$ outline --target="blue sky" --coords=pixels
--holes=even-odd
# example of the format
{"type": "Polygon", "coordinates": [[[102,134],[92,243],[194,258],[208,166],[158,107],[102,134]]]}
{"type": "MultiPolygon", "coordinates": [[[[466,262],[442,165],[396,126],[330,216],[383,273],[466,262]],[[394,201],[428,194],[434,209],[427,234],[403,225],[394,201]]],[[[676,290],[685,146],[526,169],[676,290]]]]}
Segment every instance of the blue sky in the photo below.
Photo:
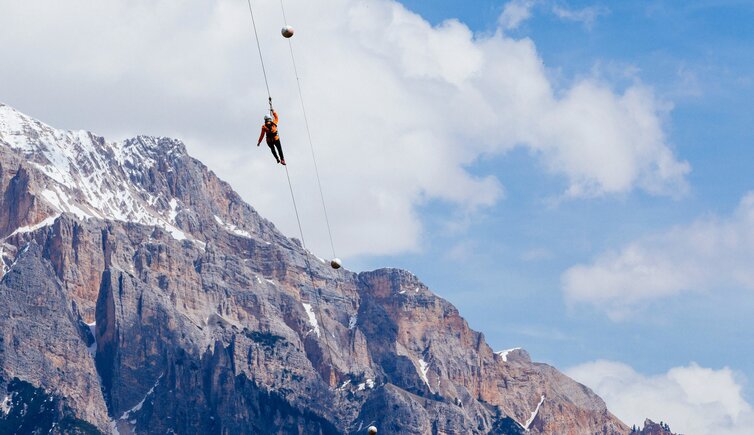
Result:
{"type": "MultiPolygon", "coordinates": [[[[752,187],[754,114],[751,102],[754,95],[754,50],[751,46],[754,29],[749,25],[754,19],[754,4],[731,2],[687,2],[680,8],[672,2],[608,2],[600,4],[608,11],[598,17],[590,29],[579,23],[560,20],[541,3],[533,7],[533,16],[512,34],[516,36],[533,39],[546,66],[558,69],[557,73],[565,83],[581,75],[590,74],[593,68],[607,64],[622,69],[636,68],[635,75],[673,105],[664,127],[677,153],[691,163],[690,194],[678,199],[650,196],[640,192],[591,200],[578,200],[551,206],[548,199],[563,189],[562,180],[545,175],[526,152],[520,149],[496,158],[475,162],[471,169],[478,174],[494,173],[506,185],[508,196],[476,223],[467,235],[480,247],[505,255],[504,248],[491,246],[490,240],[501,241],[520,250],[542,248],[568,252],[572,257],[553,256],[539,266],[510,265],[514,269],[525,268],[527,279],[536,286],[549,271],[556,281],[563,266],[585,259],[599,251],[707,214],[729,214],[752,187]],[[691,85],[683,86],[684,75],[690,76],[691,85]]],[[[487,32],[494,27],[502,6],[495,2],[445,2],[405,1],[406,5],[435,23],[459,16],[477,32],[487,32]]],[[[441,207],[428,207],[423,216],[429,221],[448,212],[441,207]]],[[[618,89],[623,85],[624,77],[614,78],[608,70],[603,78],[618,89]]],[[[437,259],[459,238],[449,238],[450,246],[438,246],[437,259]]],[[[571,8],[594,6],[592,2],[569,2],[571,8]]],[[[398,261],[418,261],[410,257],[398,257],[398,261]]],[[[429,270],[421,274],[429,279],[434,274],[429,270]]],[[[413,267],[420,268],[426,255],[413,267]]]]}
{"type": "MultiPolygon", "coordinates": [[[[744,433],[754,422],[754,337],[754,267],[754,176],[754,27],[754,2],[740,1],[410,0],[398,3],[387,0],[285,0],[287,17],[297,30],[293,42],[338,254],[349,269],[358,271],[388,266],[410,269],[440,295],[451,301],[496,350],[522,346],[538,361],[551,363],[597,391],[615,414],[632,425],[650,416],[686,433],[744,433]],[[711,385],[720,397],[700,388],[711,385]]],[[[91,130],[112,140],[144,134],[174,136],[290,237],[298,235],[284,177],[265,149],[254,146],[266,104],[266,93],[244,0],[170,1],[56,2],[7,2],[0,5],[0,101],[56,127],[91,130]]],[[[268,76],[281,119],[284,146],[309,248],[322,257],[330,254],[287,46],[278,33],[282,23],[278,1],[254,1],[268,76]]]]}
{"type": "MultiPolygon", "coordinates": [[[[664,128],[679,157],[690,162],[689,193],[679,198],[658,197],[639,192],[551,204],[550,199],[564,189],[564,180],[545,174],[526,149],[474,162],[470,169],[477,174],[494,174],[506,187],[507,197],[477,217],[464,234],[446,235],[440,222],[450,211],[441,204],[430,204],[421,211],[427,226],[428,250],[420,254],[363,260],[366,268],[388,263],[404,266],[415,272],[440,294],[456,304],[475,329],[482,330],[495,349],[522,345],[537,359],[563,368],[597,359],[621,360],[650,375],[693,362],[716,370],[727,366],[746,375],[743,392],[750,403],[754,397],[754,335],[754,293],[749,289],[713,284],[696,292],[650,302],[625,320],[616,322],[588,306],[568,307],[561,291],[561,274],[574,264],[586,263],[603,251],[620,248],[631,241],[709,216],[729,216],[754,185],[754,45],[754,3],[742,2],[535,2],[531,17],[510,33],[517,38],[531,38],[549,72],[565,85],[598,69],[601,79],[618,90],[637,78],[673,107],[664,120],[664,128]],[[551,11],[554,4],[574,10],[597,6],[601,12],[591,25],[560,19],[551,11]],[[460,258],[448,255],[460,246],[467,248],[460,258]]],[[[435,24],[457,17],[477,32],[493,32],[503,7],[499,2],[407,1],[403,3],[435,24]]]]}

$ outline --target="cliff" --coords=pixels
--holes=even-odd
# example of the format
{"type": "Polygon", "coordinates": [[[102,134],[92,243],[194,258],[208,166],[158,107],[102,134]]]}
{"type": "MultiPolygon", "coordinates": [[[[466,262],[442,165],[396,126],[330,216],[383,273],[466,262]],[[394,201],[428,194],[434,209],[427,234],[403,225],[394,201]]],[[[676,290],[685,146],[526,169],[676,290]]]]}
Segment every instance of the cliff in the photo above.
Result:
{"type": "Polygon", "coordinates": [[[324,433],[362,433],[373,423],[384,433],[449,434],[523,433],[570,434],[625,434],[630,432],[593,392],[548,365],[532,362],[524,350],[495,353],[450,303],[436,296],[411,273],[391,268],[361,273],[333,269],[282,234],[201,163],[189,156],[181,142],[167,138],[140,137],[116,143],[87,132],[62,132],[0,104],[0,226],[2,269],[0,319],[0,398],[0,424],[33,424],[29,399],[18,385],[37,390],[55,404],[43,413],[52,430],[133,433],[324,433]]]}

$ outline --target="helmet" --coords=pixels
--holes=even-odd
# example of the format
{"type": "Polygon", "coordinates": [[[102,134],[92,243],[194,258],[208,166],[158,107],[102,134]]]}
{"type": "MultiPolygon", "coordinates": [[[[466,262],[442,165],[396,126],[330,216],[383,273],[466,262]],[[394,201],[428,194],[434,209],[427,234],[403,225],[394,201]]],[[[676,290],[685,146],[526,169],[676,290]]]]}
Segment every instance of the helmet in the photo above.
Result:
{"type": "Polygon", "coordinates": [[[269,114],[265,114],[264,117],[265,122],[273,120],[272,119],[272,118],[269,114]]]}

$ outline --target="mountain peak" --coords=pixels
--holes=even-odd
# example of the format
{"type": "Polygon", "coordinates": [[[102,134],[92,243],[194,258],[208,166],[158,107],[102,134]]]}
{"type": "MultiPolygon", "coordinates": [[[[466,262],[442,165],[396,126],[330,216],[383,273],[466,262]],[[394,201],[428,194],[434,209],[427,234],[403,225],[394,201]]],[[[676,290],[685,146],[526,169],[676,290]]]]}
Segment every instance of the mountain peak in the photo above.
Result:
{"type": "MultiPolygon", "coordinates": [[[[93,218],[129,222],[162,227],[179,240],[190,239],[203,242],[180,228],[176,221],[177,215],[188,208],[187,202],[195,202],[198,192],[186,192],[192,189],[201,190],[201,186],[180,184],[177,167],[206,171],[206,167],[188,156],[185,146],[181,141],[165,137],[139,136],[118,142],[108,142],[102,137],[87,131],[67,131],[57,129],[34,119],[6,105],[0,105],[0,165],[7,169],[23,168],[31,173],[31,194],[39,200],[37,206],[45,205],[46,210],[35,213],[31,220],[18,222],[27,226],[34,225],[54,214],[69,213],[81,219],[93,218]]],[[[234,221],[225,210],[211,210],[213,215],[220,215],[224,221],[234,221]]],[[[229,186],[223,186],[221,194],[234,196],[229,186]]],[[[204,204],[212,206],[212,199],[205,198],[204,204]]],[[[15,230],[7,227],[6,233],[15,230]]]]}
{"type": "MultiPolygon", "coordinates": [[[[0,331],[10,331],[0,343],[0,395],[17,376],[47,396],[66,398],[74,415],[104,432],[247,433],[252,429],[265,433],[351,433],[374,423],[387,433],[441,433],[506,434],[562,432],[616,434],[629,432],[595,394],[548,365],[532,363],[523,349],[495,355],[480,333],[472,330],[453,305],[437,296],[413,274],[399,269],[384,269],[356,274],[343,269],[335,271],[279,232],[201,163],[187,155],[181,141],[144,135],[116,143],[85,131],[59,131],[5,106],[0,106],[0,245],[3,278],[0,282],[0,331]]],[[[33,396],[13,395],[13,409],[32,405],[33,396]]],[[[0,408],[0,428],[10,414],[0,408]]]]}

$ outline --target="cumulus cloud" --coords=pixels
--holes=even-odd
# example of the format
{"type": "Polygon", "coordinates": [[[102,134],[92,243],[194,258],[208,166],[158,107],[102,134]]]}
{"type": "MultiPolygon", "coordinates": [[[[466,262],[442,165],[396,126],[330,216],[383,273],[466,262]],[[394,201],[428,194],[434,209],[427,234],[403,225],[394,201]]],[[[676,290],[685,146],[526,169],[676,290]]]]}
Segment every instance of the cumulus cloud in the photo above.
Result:
{"type": "Polygon", "coordinates": [[[727,367],[717,370],[701,367],[695,363],[670,369],[667,373],[651,376],[643,375],[624,363],[600,360],[573,367],[565,371],[567,375],[589,387],[605,400],[609,410],[627,424],[641,426],[647,417],[656,422],[664,421],[669,424],[673,432],[704,435],[739,435],[749,434],[754,426],[754,412],[742,395],[742,386],[738,380],[737,374],[727,367]]]}
{"type": "Polygon", "coordinates": [[[531,17],[531,10],[535,3],[535,0],[511,0],[504,6],[503,11],[499,17],[498,22],[503,29],[512,30],[518,27],[523,22],[531,17]]]}
{"type": "MultiPolygon", "coordinates": [[[[481,155],[501,155],[518,146],[529,147],[544,163],[545,170],[566,182],[565,196],[579,198],[629,192],[638,188],[657,195],[684,192],[689,165],[676,157],[665,137],[661,120],[668,107],[640,82],[618,92],[596,78],[583,78],[567,88],[553,88],[532,40],[508,38],[503,32],[478,36],[455,19],[433,26],[398,3],[386,0],[287,1],[288,20],[297,30],[293,45],[338,255],[389,254],[421,249],[422,225],[417,207],[433,200],[453,206],[460,215],[470,215],[501,200],[503,185],[491,174],[475,174],[468,169],[481,155]]],[[[185,2],[144,0],[103,2],[73,1],[8,2],[0,16],[0,57],[9,61],[0,71],[0,100],[60,128],[87,128],[105,136],[125,137],[141,133],[176,136],[184,140],[191,152],[231,183],[249,202],[290,236],[298,233],[285,176],[264,147],[254,147],[266,106],[267,95],[245,2],[232,0],[185,2]]],[[[328,254],[329,246],[287,43],[278,33],[283,21],[276,2],[253,2],[270,88],[281,119],[282,139],[308,245],[316,252],[328,254]]]]}
{"type": "Polygon", "coordinates": [[[709,217],[700,219],[688,225],[675,227],[664,233],[653,235],[631,243],[619,250],[600,254],[590,265],[578,265],[570,268],[562,276],[562,285],[568,301],[588,303],[606,311],[615,320],[625,318],[636,306],[651,300],[668,297],[682,292],[729,288],[741,288],[749,291],[754,290],[754,270],[751,266],[751,260],[754,256],[754,193],[748,193],[742,200],[731,216],[725,218],[709,217]]]}

